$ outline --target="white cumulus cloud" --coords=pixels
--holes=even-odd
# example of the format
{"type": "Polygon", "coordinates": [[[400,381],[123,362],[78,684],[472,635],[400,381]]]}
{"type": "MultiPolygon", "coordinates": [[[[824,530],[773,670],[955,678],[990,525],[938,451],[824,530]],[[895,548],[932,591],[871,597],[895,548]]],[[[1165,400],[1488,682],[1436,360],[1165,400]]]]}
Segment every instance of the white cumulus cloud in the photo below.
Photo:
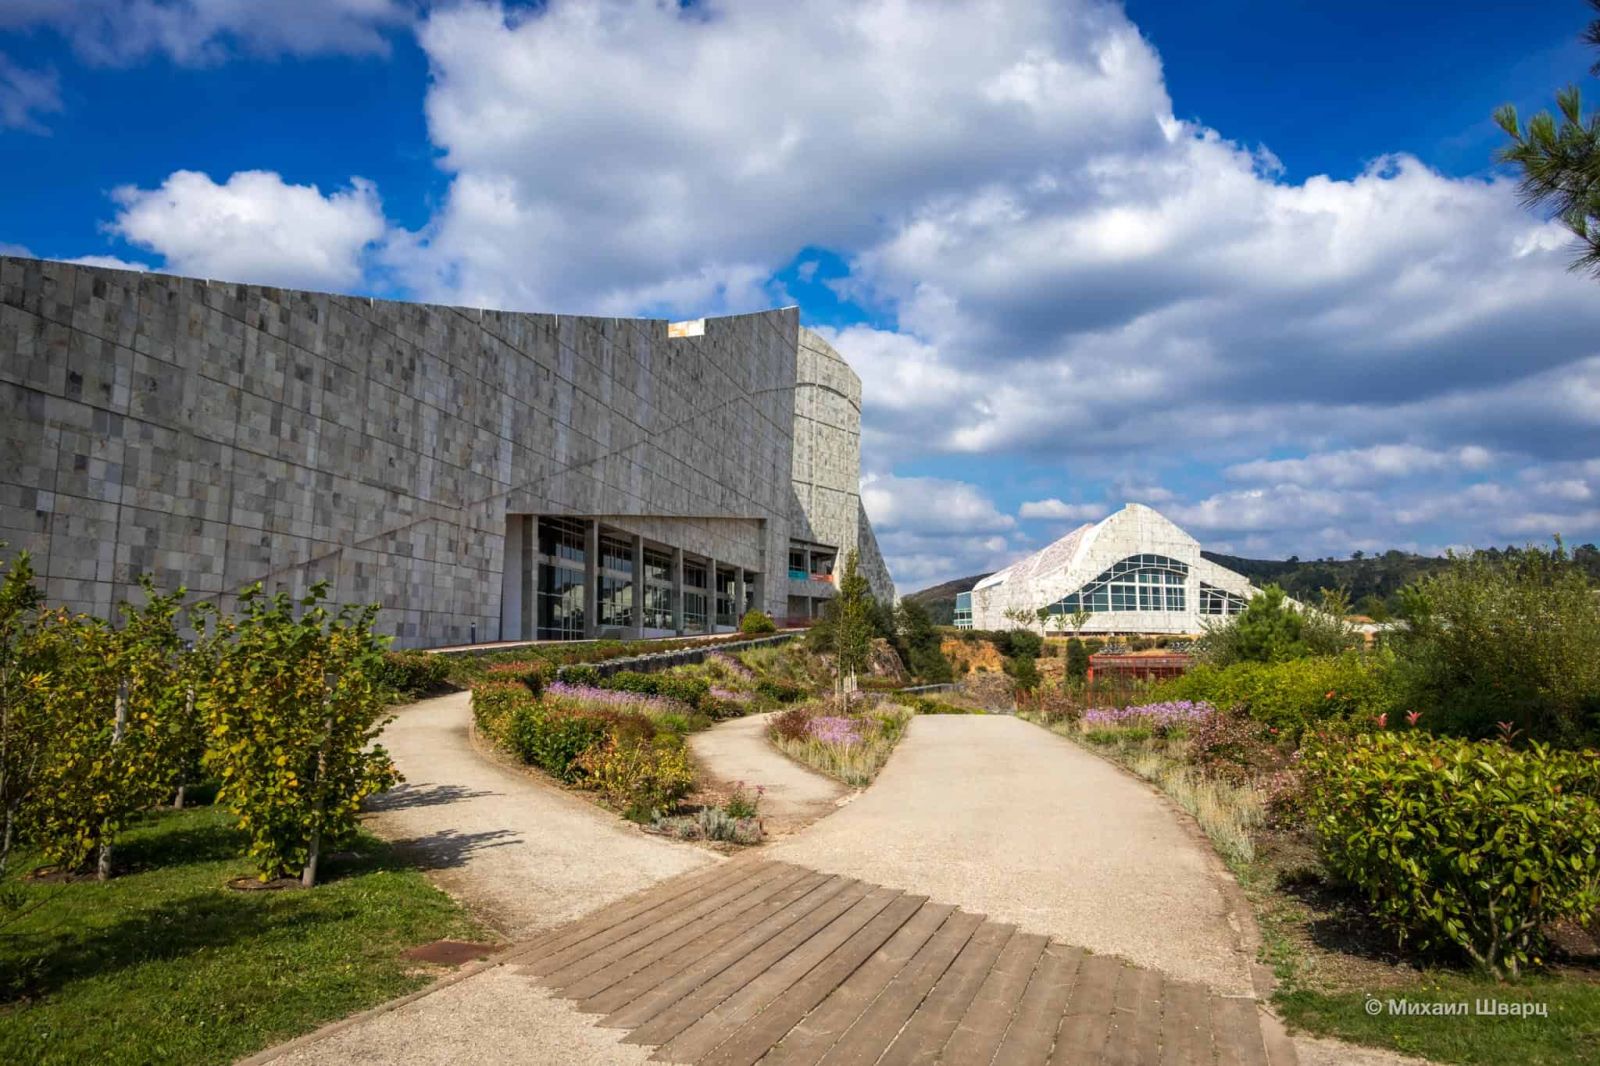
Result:
{"type": "Polygon", "coordinates": [[[198,276],[301,288],[343,288],[358,284],[363,275],[365,251],[385,234],[384,216],[375,187],[363,179],[353,178],[349,188],[324,194],[314,185],[293,185],[274,172],[243,170],[219,185],[204,173],[177,170],[155,189],[122,186],[112,194],[120,209],[108,229],[127,241],[162,255],[165,269],[198,276]]]}

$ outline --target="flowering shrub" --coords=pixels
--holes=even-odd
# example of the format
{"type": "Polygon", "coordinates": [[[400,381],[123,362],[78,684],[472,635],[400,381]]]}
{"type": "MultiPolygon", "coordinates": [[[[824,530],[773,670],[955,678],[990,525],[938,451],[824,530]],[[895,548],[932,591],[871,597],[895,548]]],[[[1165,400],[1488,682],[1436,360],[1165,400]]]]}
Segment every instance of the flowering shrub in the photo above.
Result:
{"type": "Polygon", "coordinates": [[[1242,707],[1252,718],[1278,729],[1287,739],[1296,740],[1306,729],[1334,721],[1369,721],[1379,714],[1399,709],[1392,663],[1387,655],[1349,652],[1342,655],[1297,659],[1273,663],[1245,662],[1222,668],[1201,664],[1182,676],[1159,683],[1151,694],[1162,699],[1204,701],[1218,707],[1242,707]]]}
{"type": "Polygon", "coordinates": [[[520,707],[532,707],[536,699],[520,681],[482,681],[472,687],[471,702],[475,723],[479,731],[498,746],[510,747],[510,726],[515,711],[520,707]]]}
{"type": "MultiPolygon", "coordinates": [[[[579,760],[589,749],[617,736],[620,716],[601,712],[536,703],[515,707],[508,728],[508,745],[523,761],[541,768],[570,784],[580,782],[585,774],[579,760]]],[[[649,719],[643,719],[630,732],[636,735],[649,733],[649,719]]]]}
{"type": "Polygon", "coordinates": [[[549,662],[539,660],[511,661],[493,663],[486,668],[485,677],[492,681],[515,681],[520,683],[537,696],[554,677],[554,668],[549,662]]]}
{"type": "Polygon", "coordinates": [[[1203,701],[1178,700],[1121,707],[1097,707],[1085,711],[1080,720],[1088,728],[1130,725],[1139,725],[1155,730],[1201,723],[1217,713],[1210,703],[1203,701]]]}
{"type": "Polygon", "coordinates": [[[1209,714],[1195,725],[1188,742],[1188,758],[1209,774],[1240,784],[1280,766],[1285,761],[1277,743],[1278,729],[1255,721],[1238,709],[1209,714]]]}
{"type": "Polygon", "coordinates": [[[812,710],[804,706],[794,707],[773,716],[769,723],[769,732],[776,739],[787,741],[797,741],[805,739],[809,734],[810,721],[813,716],[812,710]]]}
{"type": "Polygon", "coordinates": [[[573,684],[558,680],[547,687],[542,702],[548,707],[557,707],[575,711],[601,710],[624,714],[634,714],[646,716],[679,712],[683,710],[683,704],[666,697],[573,684]]]}
{"type": "Polygon", "coordinates": [[[1309,814],[1328,868],[1364,891],[1379,918],[1402,938],[1413,937],[1423,946],[1454,945],[1491,973],[1515,975],[1544,949],[1545,929],[1559,919],[1587,919],[1600,903],[1600,753],[1555,750],[1535,743],[1522,750],[1497,742],[1477,742],[1387,731],[1343,741],[1320,735],[1306,746],[1300,765],[1306,781],[1309,814]]]}
{"type": "Polygon", "coordinates": [[[863,722],[857,718],[830,715],[814,717],[808,723],[807,732],[810,737],[824,743],[848,746],[861,743],[863,731],[863,722]]]}

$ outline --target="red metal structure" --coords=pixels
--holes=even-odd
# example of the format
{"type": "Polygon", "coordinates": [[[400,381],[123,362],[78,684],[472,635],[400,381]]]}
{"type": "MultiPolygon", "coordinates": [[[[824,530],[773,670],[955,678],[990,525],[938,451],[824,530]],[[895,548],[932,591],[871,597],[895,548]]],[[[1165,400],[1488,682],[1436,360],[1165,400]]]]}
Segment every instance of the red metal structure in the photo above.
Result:
{"type": "Polygon", "coordinates": [[[1161,679],[1179,676],[1187,671],[1195,663],[1192,655],[1180,653],[1140,654],[1118,654],[1096,653],[1089,657],[1088,681],[1093,682],[1097,677],[1106,680],[1117,678],[1136,679],[1161,679]]]}

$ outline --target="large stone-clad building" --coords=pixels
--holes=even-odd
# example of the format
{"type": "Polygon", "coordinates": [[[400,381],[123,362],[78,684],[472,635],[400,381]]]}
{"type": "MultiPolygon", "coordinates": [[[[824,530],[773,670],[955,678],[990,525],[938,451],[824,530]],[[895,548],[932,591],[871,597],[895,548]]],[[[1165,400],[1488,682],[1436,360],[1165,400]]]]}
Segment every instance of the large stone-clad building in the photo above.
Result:
{"type": "Polygon", "coordinates": [[[106,616],[143,574],[224,606],[255,581],[296,593],[325,580],[336,602],[380,602],[382,624],[401,646],[438,646],[472,641],[700,632],[732,626],[748,606],[781,618],[813,615],[833,593],[832,570],[853,549],[879,597],[894,592],[859,499],[861,382],[823,338],[800,326],[796,308],[688,322],[516,313],[376,300],[0,257],[0,538],[8,555],[30,550],[50,602],[106,616]]]}

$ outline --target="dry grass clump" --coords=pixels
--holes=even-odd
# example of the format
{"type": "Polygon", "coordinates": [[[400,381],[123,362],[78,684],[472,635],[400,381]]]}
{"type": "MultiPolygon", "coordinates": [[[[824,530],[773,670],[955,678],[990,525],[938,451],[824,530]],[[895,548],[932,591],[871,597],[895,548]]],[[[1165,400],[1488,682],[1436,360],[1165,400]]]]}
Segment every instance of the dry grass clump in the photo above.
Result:
{"type": "Polygon", "coordinates": [[[768,731],[770,741],[789,758],[858,789],[870,783],[887,760],[913,715],[912,710],[884,701],[866,702],[865,698],[843,708],[833,701],[817,701],[796,706],[774,717],[768,731]]]}

